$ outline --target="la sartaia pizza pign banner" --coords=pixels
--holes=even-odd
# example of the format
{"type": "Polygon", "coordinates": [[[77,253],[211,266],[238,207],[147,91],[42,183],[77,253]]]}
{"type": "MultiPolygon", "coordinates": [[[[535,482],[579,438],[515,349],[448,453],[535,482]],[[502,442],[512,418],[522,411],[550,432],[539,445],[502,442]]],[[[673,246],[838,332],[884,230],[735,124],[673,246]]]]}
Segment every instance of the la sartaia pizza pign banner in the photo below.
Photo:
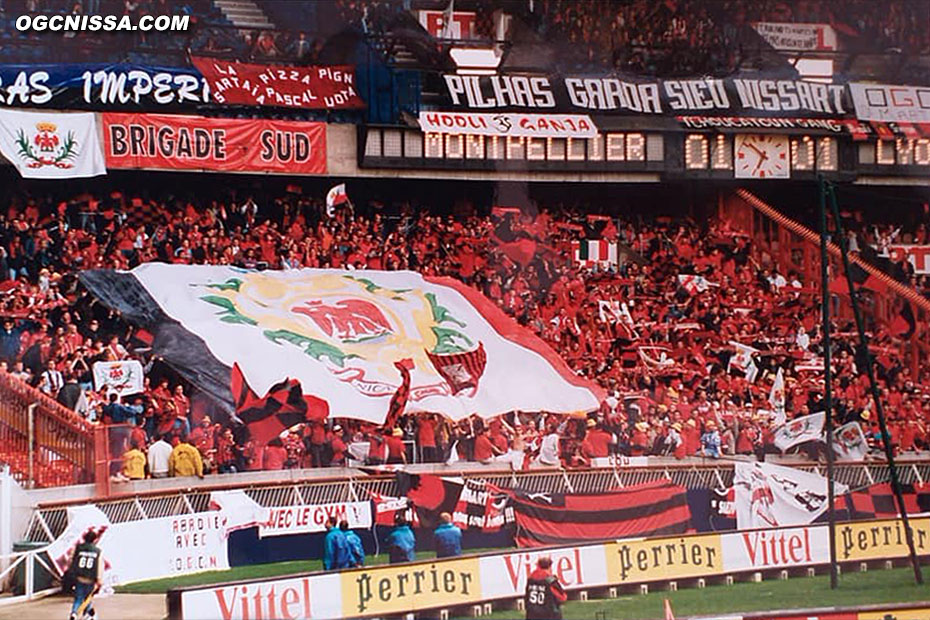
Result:
{"type": "Polygon", "coordinates": [[[235,364],[250,388],[260,396],[287,379],[298,380],[304,394],[327,402],[330,417],[356,418],[380,424],[385,421],[392,397],[404,383],[400,365],[411,370],[406,410],[438,412],[456,420],[473,414],[488,418],[514,410],[571,413],[596,410],[601,392],[591,381],[578,377],[550,347],[510,318],[480,293],[451,278],[432,278],[408,271],[350,271],[323,269],[260,272],[225,266],[190,266],[149,263],[128,272],[102,270],[82,272],[81,281],[103,303],[120,311],[123,317],[154,334],[153,350],[187,379],[231,409],[230,374],[235,364]]]}

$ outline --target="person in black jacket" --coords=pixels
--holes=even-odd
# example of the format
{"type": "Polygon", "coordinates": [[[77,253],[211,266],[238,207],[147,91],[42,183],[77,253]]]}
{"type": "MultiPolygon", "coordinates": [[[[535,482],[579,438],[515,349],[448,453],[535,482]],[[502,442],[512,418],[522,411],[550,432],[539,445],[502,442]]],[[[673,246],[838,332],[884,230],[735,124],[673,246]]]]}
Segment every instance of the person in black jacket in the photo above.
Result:
{"type": "Polygon", "coordinates": [[[525,597],[526,620],[562,620],[562,615],[561,605],[567,600],[567,596],[559,579],[551,574],[552,559],[544,555],[537,560],[537,568],[528,576],[525,597]]]}

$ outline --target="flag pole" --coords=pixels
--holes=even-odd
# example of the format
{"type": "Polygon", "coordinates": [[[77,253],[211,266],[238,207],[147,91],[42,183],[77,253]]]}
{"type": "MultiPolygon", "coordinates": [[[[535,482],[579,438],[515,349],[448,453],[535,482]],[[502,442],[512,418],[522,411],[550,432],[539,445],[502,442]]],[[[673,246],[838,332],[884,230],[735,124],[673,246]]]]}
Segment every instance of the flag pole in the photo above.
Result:
{"type": "Polygon", "coordinates": [[[832,412],[832,382],[830,324],[830,314],[828,237],[826,206],[826,186],[823,178],[819,176],[818,181],[821,228],[821,261],[822,309],[822,337],[824,361],[824,403],[827,461],[828,518],[830,565],[830,581],[831,589],[838,588],[838,573],[835,529],[836,523],[834,477],[833,427],[832,412]]]}
{"type": "Polygon", "coordinates": [[[879,392],[863,320],[858,301],[858,294],[855,290],[845,237],[839,215],[839,210],[833,186],[828,186],[832,210],[852,306],[858,334],[860,360],[865,364],[870,385],[870,392],[874,403],[882,438],[882,444],[888,464],[891,486],[900,514],[916,583],[921,586],[924,582],[921,568],[915,547],[913,534],[909,521],[898,474],[883,407],[879,392]]]}

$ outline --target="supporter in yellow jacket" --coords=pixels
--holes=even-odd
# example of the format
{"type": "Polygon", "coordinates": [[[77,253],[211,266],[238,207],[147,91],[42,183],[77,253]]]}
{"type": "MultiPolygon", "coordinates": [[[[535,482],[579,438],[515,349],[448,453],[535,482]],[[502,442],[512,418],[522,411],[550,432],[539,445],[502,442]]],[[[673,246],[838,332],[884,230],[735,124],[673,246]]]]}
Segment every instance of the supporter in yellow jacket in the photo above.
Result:
{"type": "Polygon", "coordinates": [[[133,442],[131,449],[123,454],[123,459],[122,472],[128,479],[144,479],[146,476],[146,468],[147,458],[145,453],[140,450],[137,443],[133,442]]]}
{"type": "Polygon", "coordinates": [[[200,454],[196,447],[186,442],[179,442],[173,449],[169,459],[169,468],[168,475],[172,477],[195,476],[203,478],[203,462],[200,454]]]}

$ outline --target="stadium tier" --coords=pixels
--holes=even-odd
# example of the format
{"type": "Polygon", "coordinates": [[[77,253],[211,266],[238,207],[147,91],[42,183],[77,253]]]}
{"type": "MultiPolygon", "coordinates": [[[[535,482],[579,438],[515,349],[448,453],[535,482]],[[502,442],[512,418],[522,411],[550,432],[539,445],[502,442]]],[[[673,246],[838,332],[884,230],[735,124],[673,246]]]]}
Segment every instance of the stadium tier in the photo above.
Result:
{"type": "Polygon", "coordinates": [[[707,612],[768,619],[765,597],[805,609],[818,592],[839,610],[795,612],[835,620],[898,613],[920,617],[924,592],[863,587],[848,599],[814,585],[806,601],[773,586],[706,606],[675,594],[679,587],[830,572],[909,563],[920,585],[920,558],[930,557],[930,470],[930,0],[809,0],[0,0],[0,614],[22,598],[42,618],[41,591],[74,590],[71,619],[140,614],[125,588],[166,593],[169,618],[457,617],[465,614],[536,618],[591,617],[595,608],[568,599],[664,589],[661,612],[605,602],[606,618],[692,616],[707,612]],[[850,608],[892,601],[916,607],[850,608]]]}

